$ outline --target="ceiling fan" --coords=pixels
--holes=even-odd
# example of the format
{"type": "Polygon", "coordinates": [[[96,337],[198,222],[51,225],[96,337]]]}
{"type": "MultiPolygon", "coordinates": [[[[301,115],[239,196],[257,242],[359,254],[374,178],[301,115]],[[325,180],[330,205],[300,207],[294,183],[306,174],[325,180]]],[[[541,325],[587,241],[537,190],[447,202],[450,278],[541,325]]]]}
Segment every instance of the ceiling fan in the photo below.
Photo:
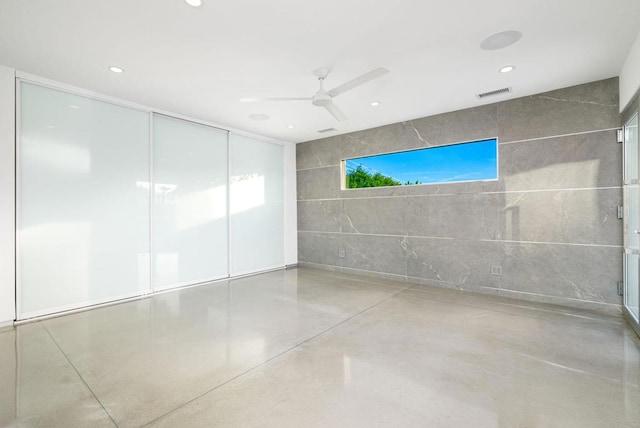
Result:
{"type": "Polygon", "coordinates": [[[326,68],[318,68],[313,73],[319,81],[320,88],[313,97],[301,98],[282,97],[268,98],[241,98],[241,102],[279,101],[311,101],[314,106],[324,107],[336,120],[341,121],[347,120],[346,116],[336,105],[332,100],[337,96],[377,78],[389,72],[385,67],[379,67],[330,90],[325,90],[323,86],[323,81],[329,75],[330,70],[326,68]]]}

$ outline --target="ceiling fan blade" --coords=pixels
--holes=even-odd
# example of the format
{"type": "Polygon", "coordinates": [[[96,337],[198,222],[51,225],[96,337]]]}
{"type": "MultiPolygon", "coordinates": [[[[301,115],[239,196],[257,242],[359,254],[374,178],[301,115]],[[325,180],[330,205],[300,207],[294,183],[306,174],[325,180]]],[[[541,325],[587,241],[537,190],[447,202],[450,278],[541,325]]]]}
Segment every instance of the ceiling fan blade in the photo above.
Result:
{"type": "Polygon", "coordinates": [[[240,102],[247,103],[267,101],[309,101],[313,99],[309,97],[302,98],[294,97],[268,97],[266,98],[242,98],[241,97],[240,102]]]}
{"type": "Polygon", "coordinates": [[[377,78],[389,72],[389,70],[383,67],[380,67],[362,75],[354,79],[336,87],[328,91],[327,90],[327,94],[334,97],[343,93],[377,78]]]}
{"type": "Polygon", "coordinates": [[[333,103],[331,103],[324,106],[325,108],[336,120],[341,121],[345,121],[348,119],[344,113],[333,103]]]}

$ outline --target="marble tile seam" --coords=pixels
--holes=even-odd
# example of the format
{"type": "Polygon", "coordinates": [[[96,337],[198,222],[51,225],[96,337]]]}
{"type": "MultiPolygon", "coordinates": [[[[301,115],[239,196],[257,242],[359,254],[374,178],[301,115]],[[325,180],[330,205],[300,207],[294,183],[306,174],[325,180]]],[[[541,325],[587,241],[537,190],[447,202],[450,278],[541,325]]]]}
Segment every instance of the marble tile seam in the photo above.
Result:
{"type": "MultiPolygon", "coordinates": [[[[302,261],[302,263],[308,266],[317,266],[321,269],[331,270],[358,272],[403,278],[408,281],[417,280],[408,288],[402,291],[417,291],[421,285],[428,285],[419,281],[427,281],[433,283],[449,285],[446,289],[474,293],[473,289],[460,288],[458,284],[435,279],[428,279],[406,275],[394,274],[385,272],[360,269],[351,267],[347,267],[302,261]]],[[[537,303],[562,305],[561,301],[566,301],[580,303],[586,303],[590,305],[618,309],[621,305],[617,304],[587,300],[576,299],[567,297],[549,295],[545,294],[524,292],[516,290],[502,288],[482,286],[477,287],[495,291],[502,291],[516,294],[531,296],[537,296],[553,300],[557,303],[552,303],[541,301],[533,301],[537,303]]]]}
{"type": "Polygon", "coordinates": [[[118,428],[119,426],[112,416],[105,407],[104,405],[93,390],[82,376],[67,354],[60,345],[55,339],[53,335],[47,327],[44,322],[39,322],[60,352],[61,352],[65,359],[72,368],[77,375],[80,380],[91,394],[96,401],[101,407],[105,413],[109,418],[115,427],[118,428]]]}
{"type": "MultiPolygon", "coordinates": [[[[545,241],[507,240],[498,240],[484,239],[480,239],[476,241],[483,242],[490,242],[513,243],[535,244],[548,245],[567,245],[571,246],[592,247],[612,248],[616,248],[623,249],[622,245],[595,244],[576,243],[562,242],[545,241]]],[[[416,238],[422,238],[420,237],[413,237],[416,238]]]]}
{"type": "Polygon", "coordinates": [[[579,299],[568,297],[552,296],[552,295],[522,291],[496,287],[485,286],[479,285],[478,287],[486,289],[505,292],[510,293],[526,295],[535,296],[572,301],[582,303],[587,303],[611,307],[616,308],[621,306],[620,304],[610,303],[598,301],[579,299]]]}
{"type": "MultiPolygon", "coordinates": [[[[533,300],[533,301],[537,303],[563,305],[563,302],[572,302],[608,308],[619,309],[621,305],[614,303],[600,302],[593,300],[576,299],[572,297],[554,296],[549,294],[535,293],[517,290],[512,290],[508,288],[490,287],[483,285],[478,285],[478,288],[494,291],[505,292],[514,295],[538,297],[539,298],[548,299],[548,301],[540,300],[533,300]]],[[[467,292],[474,292],[474,290],[469,288],[460,288],[456,283],[433,279],[428,279],[429,282],[449,285],[453,286],[445,288],[467,292]]],[[[407,275],[407,280],[425,281],[425,278],[407,275]]],[[[524,300],[528,302],[532,300],[524,300]]]]}
{"type": "MultiPolygon", "coordinates": [[[[328,276],[335,279],[348,279],[349,281],[365,283],[370,283],[368,284],[372,283],[366,279],[350,278],[344,278],[339,276],[331,275],[326,275],[328,276]]],[[[386,284],[383,285],[387,287],[395,289],[401,289],[405,291],[411,287],[407,287],[405,282],[404,286],[397,285],[397,286],[386,284]]],[[[322,272],[327,272],[327,270],[323,269],[322,272]]],[[[336,272],[334,273],[338,273],[340,272],[336,272]]],[[[375,285],[379,285],[381,284],[377,284],[375,285]]]]}
{"type": "Polygon", "coordinates": [[[342,166],[339,164],[330,164],[332,165],[328,165],[313,167],[306,168],[296,169],[297,173],[299,171],[305,171],[321,169],[338,167],[342,166]]]}
{"type": "MultiPolygon", "coordinates": [[[[498,296],[513,300],[513,302],[492,301],[491,303],[500,306],[519,308],[523,308],[529,310],[547,313],[559,314],[576,318],[590,320],[594,320],[606,322],[618,322],[622,319],[614,315],[613,319],[609,317],[603,318],[601,312],[594,315],[588,315],[573,313],[564,306],[560,306],[553,308],[548,308],[533,306],[527,303],[533,303],[537,305],[554,305],[549,303],[543,303],[530,300],[515,299],[515,298],[503,296],[498,296]]],[[[412,287],[410,291],[422,295],[433,295],[434,291],[424,289],[421,284],[417,284],[412,287]]],[[[465,293],[470,293],[485,296],[494,296],[491,294],[479,293],[472,290],[462,290],[455,288],[444,288],[442,289],[465,293]]],[[[616,308],[620,305],[600,302],[591,302],[600,305],[609,305],[616,308]]],[[[483,288],[493,288],[497,290],[512,291],[512,290],[480,286],[483,288]]],[[[532,295],[547,296],[549,295],[534,293],[527,293],[532,295]]],[[[588,302],[590,301],[577,300],[580,302],[588,302]]],[[[572,309],[578,309],[574,307],[569,307],[572,309]]]]}
{"type": "MultiPolygon", "coordinates": [[[[380,274],[382,276],[399,278],[405,280],[409,277],[405,274],[398,274],[379,271],[375,271],[355,268],[353,267],[347,267],[335,265],[329,265],[325,264],[306,261],[300,261],[303,266],[312,267],[316,266],[320,269],[326,270],[333,271],[334,268],[338,270],[338,272],[344,271],[380,274]]],[[[403,291],[407,291],[416,284],[412,284],[409,288],[404,289],[403,291]]]]}
{"type": "MultiPolygon", "coordinates": [[[[620,186],[588,187],[576,188],[560,188],[538,189],[516,190],[492,191],[467,192],[451,193],[435,193],[415,195],[408,194],[402,195],[370,196],[350,197],[328,198],[297,199],[297,202],[311,202],[334,201],[356,200],[363,199],[380,199],[403,198],[415,198],[426,197],[449,196],[480,195],[503,194],[532,193],[557,192],[586,191],[611,190],[622,190],[622,185],[620,186]]],[[[389,189],[394,187],[383,187],[380,189],[389,189]]],[[[347,189],[342,191],[352,191],[357,189],[347,189]]],[[[362,188],[369,190],[376,188],[362,188]]],[[[403,188],[402,185],[397,187],[403,188]]],[[[443,184],[441,183],[433,183],[436,184],[443,184]]]]}
{"type": "Polygon", "coordinates": [[[575,246],[592,247],[615,248],[623,249],[622,245],[591,244],[563,242],[543,241],[508,240],[486,239],[469,239],[450,237],[427,236],[405,235],[384,234],[364,233],[338,232],[323,231],[303,230],[298,230],[298,233],[319,234],[339,235],[358,236],[367,236],[384,237],[399,238],[422,239],[447,240],[455,240],[465,242],[484,242],[507,243],[535,244],[546,245],[562,245],[575,246]]]}
{"type": "MultiPolygon", "coordinates": [[[[588,316],[571,313],[571,309],[575,309],[580,310],[580,308],[558,304],[548,303],[531,300],[522,300],[511,297],[505,297],[517,301],[512,303],[493,301],[489,303],[496,305],[501,309],[491,308],[466,302],[457,302],[446,300],[447,303],[466,307],[476,308],[503,314],[533,319],[546,320],[543,316],[536,314],[536,312],[540,313],[560,315],[573,318],[598,322],[601,323],[618,324],[622,320],[622,316],[611,315],[607,312],[601,313],[596,312],[597,316],[588,316]],[[526,314],[522,313],[516,314],[503,310],[507,308],[525,309],[534,313],[532,314],[526,314]],[[535,306],[536,305],[556,305],[559,309],[547,309],[535,306]],[[520,304],[515,302],[525,302],[520,304]]],[[[442,301],[438,299],[439,295],[421,291],[420,289],[421,285],[417,284],[411,287],[410,291],[418,293],[415,297],[438,302],[442,301]]],[[[473,290],[450,289],[455,291],[487,297],[495,297],[491,294],[479,293],[473,290]]],[[[617,309],[620,305],[606,303],[577,300],[582,303],[584,302],[599,305],[607,305],[617,309]]],[[[573,324],[573,328],[581,328],[586,330],[590,330],[593,328],[578,324],[573,324]]],[[[535,296],[550,297],[554,300],[559,298],[541,294],[529,293],[535,296]]],[[[567,300],[576,300],[572,299],[567,298],[567,300]]]]}
{"type": "MultiPolygon", "coordinates": [[[[616,127],[612,128],[607,128],[585,131],[570,133],[554,135],[545,136],[532,138],[519,140],[504,141],[502,142],[498,141],[498,145],[504,145],[520,143],[531,142],[549,139],[553,139],[573,136],[593,134],[596,133],[605,133],[613,131],[620,129],[620,127],[616,127]]],[[[612,139],[611,143],[616,143],[618,142],[612,139]]]]}
{"type": "Polygon", "coordinates": [[[298,233],[303,233],[326,234],[346,235],[353,236],[372,236],[381,237],[404,238],[426,238],[442,240],[455,240],[458,238],[448,237],[423,237],[406,235],[388,234],[363,233],[343,232],[319,231],[307,230],[298,230],[298,233]]]}
{"type": "Polygon", "coordinates": [[[222,382],[210,389],[187,401],[175,408],[165,413],[142,425],[142,427],[146,427],[176,411],[192,403],[202,397],[230,383],[279,358],[301,346],[360,316],[362,314],[384,303],[400,294],[409,290],[414,285],[407,285],[407,287],[403,288],[375,303],[350,316],[335,324],[304,340],[268,358],[264,361],[250,368],[245,371],[222,382]]]}
{"type": "MultiPolygon", "coordinates": [[[[614,128],[605,128],[601,129],[554,135],[550,135],[526,139],[506,141],[500,141],[498,137],[488,137],[490,138],[498,138],[498,145],[506,145],[520,143],[533,142],[550,139],[554,139],[573,136],[586,135],[597,133],[606,133],[620,129],[620,127],[616,127],[614,128]]],[[[342,165],[340,164],[334,164],[303,168],[296,169],[296,171],[304,171],[320,169],[340,167],[342,165]]],[[[410,151],[416,149],[410,149],[397,152],[393,151],[369,154],[366,156],[374,156],[393,153],[401,153],[405,151],[410,151]]],[[[454,143],[443,144],[442,146],[446,146],[459,144],[463,144],[466,142],[460,142],[454,143]]],[[[436,145],[431,147],[441,147],[436,145]]],[[[347,159],[354,159],[352,158],[344,158],[347,159]]],[[[611,143],[615,142],[613,139],[611,143]]],[[[418,147],[419,149],[424,147],[418,147]]]]}

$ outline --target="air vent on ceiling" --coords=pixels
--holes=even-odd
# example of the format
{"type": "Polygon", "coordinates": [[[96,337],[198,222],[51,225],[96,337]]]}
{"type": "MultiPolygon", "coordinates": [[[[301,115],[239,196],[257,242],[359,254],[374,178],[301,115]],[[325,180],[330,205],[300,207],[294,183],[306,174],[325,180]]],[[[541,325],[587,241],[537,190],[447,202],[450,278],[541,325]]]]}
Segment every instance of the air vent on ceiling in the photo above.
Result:
{"type": "Polygon", "coordinates": [[[317,131],[319,133],[324,133],[333,131],[337,130],[334,128],[328,128],[324,129],[317,131]]]}
{"type": "Polygon", "coordinates": [[[512,88],[508,87],[507,88],[503,88],[487,92],[481,93],[476,95],[478,99],[483,99],[487,97],[495,96],[510,93],[512,92],[512,88]]]}

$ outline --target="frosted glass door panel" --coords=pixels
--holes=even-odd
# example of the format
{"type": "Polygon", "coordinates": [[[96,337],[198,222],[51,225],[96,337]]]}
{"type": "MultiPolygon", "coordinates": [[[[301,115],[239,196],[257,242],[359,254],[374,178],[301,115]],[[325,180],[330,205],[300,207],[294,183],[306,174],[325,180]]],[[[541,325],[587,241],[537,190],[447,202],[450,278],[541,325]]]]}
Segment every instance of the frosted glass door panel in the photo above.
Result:
{"type": "Polygon", "coordinates": [[[639,149],[638,140],[638,114],[636,113],[630,121],[629,120],[625,127],[624,149],[625,161],[625,167],[624,169],[625,175],[624,179],[626,184],[630,183],[634,180],[638,180],[639,176],[638,174],[639,158],[638,147],[639,149]]]}
{"type": "Polygon", "coordinates": [[[194,123],[154,114],[153,127],[153,172],[154,194],[152,236],[153,248],[153,286],[155,290],[228,277],[227,210],[228,152],[227,145],[227,132],[194,123]]]}
{"type": "Polygon", "coordinates": [[[624,304],[637,322],[640,318],[639,307],[640,301],[638,284],[640,284],[640,276],[639,278],[640,269],[639,256],[636,254],[625,254],[625,283],[624,304]]]}
{"type": "Polygon", "coordinates": [[[626,220],[626,227],[624,229],[624,246],[628,248],[637,250],[640,249],[640,234],[637,233],[640,229],[640,185],[625,185],[623,190],[624,194],[624,204],[626,208],[625,216],[626,220]]]}
{"type": "Polygon", "coordinates": [[[18,169],[19,178],[18,201],[19,212],[18,249],[18,275],[19,317],[25,318],[141,294],[150,289],[149,230],[149,115],[143,112],[44,87],[22,82],[20,88],[21,92],[18,169]]]}
{"type": "Polygon", "coordinates": [[[638,113],[637,112],[625,123],[624,160],[625,169],[624,198],[624,205],[626,209],[624,220],[625,274],[624,305],[635,322],[636,328],[639,318],[640,295],[639,266],[639,258],[637,253],[640,248],[640,185],[636,184],[638,177],[638,148],[640,144],[638,133],[638,113]]]}
{"type": "Polygon", "coordinates": [[[230,139],[230,199],[231,275],[237,275],[284,266],[283,181],[283,147],[231,134],[230,139]]]}

